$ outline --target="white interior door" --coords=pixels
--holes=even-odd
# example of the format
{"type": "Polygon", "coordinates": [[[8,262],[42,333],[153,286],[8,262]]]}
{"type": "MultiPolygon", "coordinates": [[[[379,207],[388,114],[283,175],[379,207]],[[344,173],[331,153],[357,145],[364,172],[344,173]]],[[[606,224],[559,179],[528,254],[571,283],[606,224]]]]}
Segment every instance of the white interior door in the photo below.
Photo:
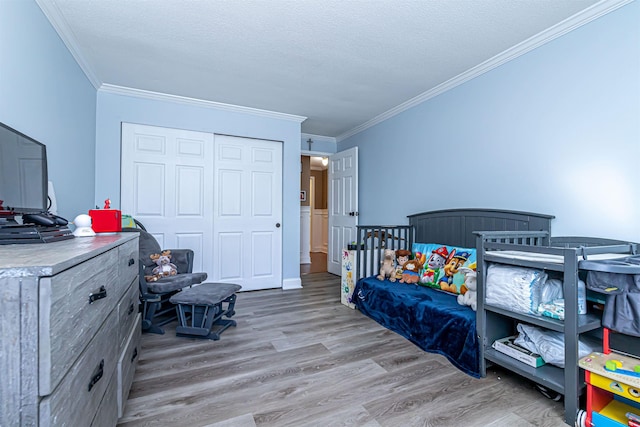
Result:
{"type": "Polygon", "coordinates": [[[282,287],[282,143],[278,142],[220,135],[215,135],[215,188],[213,249],[218,267],[213,276],[215,280],[237,283],[243,286],[243,290],[250,290],[282,287]]]}
{"type": "Polygon", "coordinates": [[[213,260],[212,242],[213,228],[212,220],[213,202],[212,189],[213,177],[213,134],[174,129],[122,123],[121,209],[124,214],[129,214],[143,223],[149,232],[155,236],[163,249],[194,249],[194,271],[206,271],[210,278],[216,270],[213,260]]]}
{"type": "Polygon", "coordinates": [[[328,220],[329,226],[327,265],[328,272],[337,275],[341,275],[342,250],[349,243],[356,239],[356,227],[358,223],[358,151],[356,146],[352,148],[332,155],[329,160],[329,168],[328,172],[329,186],[328,202],[329,216],[328,220]]]}

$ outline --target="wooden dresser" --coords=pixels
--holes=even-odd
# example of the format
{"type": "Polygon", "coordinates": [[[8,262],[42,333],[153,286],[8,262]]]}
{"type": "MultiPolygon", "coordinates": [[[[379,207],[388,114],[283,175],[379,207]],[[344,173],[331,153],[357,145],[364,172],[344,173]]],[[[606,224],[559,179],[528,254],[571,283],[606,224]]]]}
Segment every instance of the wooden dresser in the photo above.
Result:
{"type": "Polygon", "coordinates": [[[45,426],[56,425],[79,426],[114,426],[122,413],[132,381],[140,350],[141,322],[138,310],[138,233],[124,233],[79,238],[53,243],[0,246],[0,426],[45,426]]]}

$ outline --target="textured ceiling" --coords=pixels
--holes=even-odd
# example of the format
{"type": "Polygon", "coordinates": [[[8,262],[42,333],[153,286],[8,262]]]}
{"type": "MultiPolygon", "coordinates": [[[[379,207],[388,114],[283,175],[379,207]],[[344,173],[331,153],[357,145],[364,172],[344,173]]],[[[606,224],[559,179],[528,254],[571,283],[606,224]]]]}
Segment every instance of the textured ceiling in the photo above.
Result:
{"type": "Polygon", "coordinates": [[[302,132],[339,138],[367,122],[485,62],[597,3],[590,0],[269,0],[36,0],[95,85],[105,84],[309,117],[302,125],[302,132]]]}

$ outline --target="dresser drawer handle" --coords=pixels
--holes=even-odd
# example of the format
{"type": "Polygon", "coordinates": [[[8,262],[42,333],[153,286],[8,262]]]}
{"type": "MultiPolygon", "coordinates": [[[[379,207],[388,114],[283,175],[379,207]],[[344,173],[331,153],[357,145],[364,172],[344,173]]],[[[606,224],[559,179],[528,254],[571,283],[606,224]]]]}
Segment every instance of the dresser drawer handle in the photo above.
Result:
{"type": "Polygon", "coordinates": [[[104,371],[104,359],[102,359],[100,363],[96,369],[97,372],[95,374],[88,385],[88,391],[91,391],[94,385],[99,382],[102,377],[103,377],[104,371]]]}
{"type": "Polygon", "coordinates": [[[89,297],[89,304],[91,304],[96,301],[107,297],[107,292],[104,286],[101,286],[98,292],[96,293],[91,293],[89,297]]]}
{"type": "Polygon", "coordinates": [[[133,313],[134,309],[134,305],[132,302],[131,305],[129,307],[127,314],[129,315],[133,313]]]}
{"type": "Polygon", "coordinates": [[[131,362],[133,362],[136,358],[138,354],[138,352],[137,347],[135,347],[131,358],[131,362]]]}
{"type": "Polygon", "coordinates": [[[135,261],[132,257],[130,260],[129,258],[128,265],[129,266],[131,266],[135,264],[135,261]]]}

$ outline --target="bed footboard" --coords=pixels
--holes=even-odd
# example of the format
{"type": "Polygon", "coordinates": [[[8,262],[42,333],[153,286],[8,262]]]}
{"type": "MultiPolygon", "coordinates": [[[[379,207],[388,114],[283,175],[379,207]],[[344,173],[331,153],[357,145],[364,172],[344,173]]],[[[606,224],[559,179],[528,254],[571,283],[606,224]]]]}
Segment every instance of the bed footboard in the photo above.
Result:
{"type": "Polygon", "coordinates": [[[356,248],[357,260],[355,270],[357,280],[377,274],[379,269],[379,263],[383,256],[384,249],[400,250],[398,249],[411,250],[414,242],[415,234],[414,226],[408,225],[401,226],[357,226],[357,241],[356,248]]]}

